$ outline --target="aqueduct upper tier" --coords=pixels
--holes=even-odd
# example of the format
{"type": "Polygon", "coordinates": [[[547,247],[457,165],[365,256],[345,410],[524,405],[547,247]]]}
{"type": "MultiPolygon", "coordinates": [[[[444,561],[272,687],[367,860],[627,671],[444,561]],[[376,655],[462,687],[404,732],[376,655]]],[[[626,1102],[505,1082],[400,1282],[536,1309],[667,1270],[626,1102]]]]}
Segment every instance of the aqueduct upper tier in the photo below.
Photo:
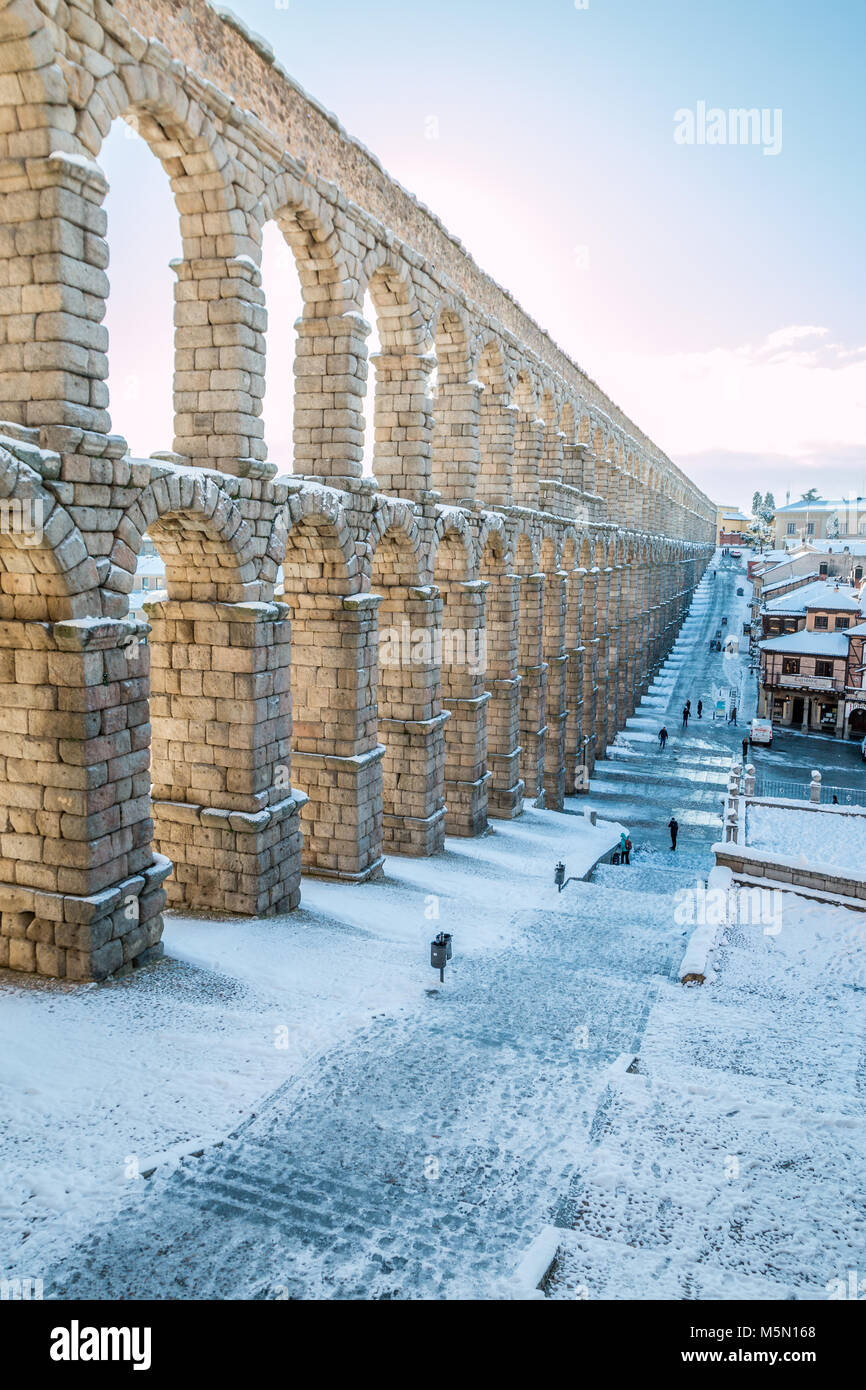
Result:
{"type": "Polygon", "coordinates": [[[476,264],[454,238],[284,73],[266,45],[205,0],[0,0],[0,508],[0,965],[74,979],[103,978],[158,951],[164,903],[252,914],[294,907],[303,870],[360,882],[380,872],[383,852],[436,853],[448,833],[481,834],[490,818],[520,815],[525,795],[556,809],[581,786],[665,655],[714,544],[714,506],[476,264]],[[184,253],[176,264],[174,438],[164,455],[137,460],[110,427],[105,306],[109,288],[101,145],[116,118],[131,122],[161,161],[174,194],[184,253]],[[267,319],[260,264],[263,226],[275,221],[294,252],[305,307],[296,327],[294,458],[269,461],[262,419],[267,319]],[[145,532],[166,560],[166,591],[147,605],[147,624],[129,617],[128,596],[145,532]],[[381,345],[369,384],[364,304],[370,295],[381,345]],[[364,476],[364,402],[369,395],[375,438],[371,477],[364,476]]]}

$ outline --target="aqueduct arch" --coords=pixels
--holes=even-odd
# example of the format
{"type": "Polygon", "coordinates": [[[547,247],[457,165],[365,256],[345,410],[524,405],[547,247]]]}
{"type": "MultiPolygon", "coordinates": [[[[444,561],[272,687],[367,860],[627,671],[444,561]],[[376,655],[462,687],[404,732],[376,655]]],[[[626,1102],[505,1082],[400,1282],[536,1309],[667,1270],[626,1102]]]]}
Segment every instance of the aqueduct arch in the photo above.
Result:
{"type": "Polygon", "coordinates": [[[242,914],[289,911],[300,900],[302,871],[358,882],[380,873],[384,853],[436,854],[448,830],[468,836],[522,812],[525,797],[555,809],[580,788],[665,656],[715,538],[713,505],[467,255],[461,245],[290,79],[259,40],[201,0],[1,1],[0,246],[7,286],[0,301],[0,509],[0,658],[5,712],[0,745],[0,964],[72,979],[103,978],[158,953],[163,903],[242,914]],[[111,428],[104,304],[110,291],[100,147],[114,120],[131,120],[167,170],[184,248],[175,269],[175,430],[159,458],[135,459],[111,428]],[[304,304],[295,342],[293,470],[275,478],[263,415],[268,290],[261,273],[262,228],[276,222],[294,254],[304,304]],[[147,602],[145,624],[129,617],[128,595],[145,532],[166,560],[166,591],[147,602]],[[368,362],[367,294],[376,316],[380,350],[368,362]],[[373,477],[363,477],[364,429],[374,432],[373,477]]]}

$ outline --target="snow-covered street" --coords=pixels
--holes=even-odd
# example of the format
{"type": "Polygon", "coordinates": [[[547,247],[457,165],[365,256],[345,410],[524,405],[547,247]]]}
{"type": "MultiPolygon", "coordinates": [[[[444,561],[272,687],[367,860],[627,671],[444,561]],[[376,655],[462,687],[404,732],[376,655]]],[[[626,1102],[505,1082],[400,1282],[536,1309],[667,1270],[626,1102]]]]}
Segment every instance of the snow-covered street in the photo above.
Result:
{"type": "Polygon", "coordinates": [[[864,1014],[866,915],[786,898],[779,934],[748,923],[729,929],[705,986],[684,989],[677,971],[690,930],[676,918],[674,894],[706,880],[721,825],[721,797],[754,700],[748,688],[738,727],[712,718],[715,687],[737,684],[746,660],[709,652],[722,614],[736,633],[748,598],[735,598],[736,575],[705,578],[669,661],[571,816],[533,810],[480,841],[452,841],[439,860],[389,860],[387,881],[358,888],[306,882],[303,910],[277,922],[215,924],[174,918],[165,936],[171,960],[111,986],[81,990],[4,981],[6,1029],[25,1043],[3,1084],[23,1106],[25,1118],[3,1142],[7,1226],[1,1262],[11,1274],[44,1277],[47,1298],[509,1298],[534,1294],[512,1275],[529,1245],[549,1227],[560,1252],[548,1290],[553,1298],[818,1298],[864,1262],[864,1014]],[[636,845],[631,866],[598,865],[589,881],[553,888],[556,859],[580,876],[615,843],[623,825],[636,845]],[[455,956],[442,989],[428,963],[429,939],[439,928],[454,932],[455,956]],[[666,827],[673,813],[681,828],[675,857],[666,827]],[[693,704],[689,728],[680,728],[684,700],[693,704]],[[663,723],[672,737],[663,752],[656,736],[663,723]]]}

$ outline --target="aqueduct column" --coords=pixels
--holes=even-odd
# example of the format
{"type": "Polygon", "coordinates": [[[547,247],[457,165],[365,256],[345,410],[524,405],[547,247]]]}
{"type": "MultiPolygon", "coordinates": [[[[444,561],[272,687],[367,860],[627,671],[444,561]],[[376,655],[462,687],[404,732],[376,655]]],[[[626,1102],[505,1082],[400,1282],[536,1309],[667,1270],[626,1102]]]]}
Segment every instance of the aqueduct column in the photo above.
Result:
{"type": "Polygon", "coordinates": [[[363,407],[367,380],[366,340],[371,326],[356,309],[324,317],[303,317],[296,323],[297,335],[295,370],[297,380],[293,426],[294,473],[337,486],[362,474],[364,426],[363,407]]]}
{"type": "Polygon", "coordinates": [[[583,732],[587,757],[587,776],[592,775],[597,755],[597,735],[599,651],[599,639],[597,634],[599,569],[594,565],[585,573],[580,621],[581,643],[584,650],[583,665],[583,732]]]}
{"type": "Polygon", "coordinates": [[[376,374],[373,414],[375,437],[373,469],[377,482],[384,493],[419,501],[430,488],[431,460],[433,432],[433,403],[429,393],[430,374],[436,364],[435,356],[408,351],[395,351],[376,353],[372,359],[376,374]]]}
{"type": "MultiPolygon", "coordinates": [[[[163,888],[171,863],[153,852],[150,798],[148,696],[149,656],[143,623],[107,619],[103,621],[3,621],[0,625],[0,748],[4,777],[4,832],[0,838],[0,964],[17,970],[73,980],[99,980],[161,954],[163,888]]],[[[3,580],[30,578],[14,572],[3,580]]]]}
{"type": "Polygon", "coordinates": [[[442,635],[441,677],[443,708],[451,715],[445,729],[445,769],[446,833],[461,836],[478,836],[487,828],[488,790],[491,775],[487,767],[487,724],[489,695],[484,688],[485,603],[487,580],[469,581],[442,580],[444,629],[442,635]]]}
{"type": "Polygon", "coordinates": [[[522,578],[520,596],[519,654],[520,688],[520,738],[521,746],[520,773],[525,785],[525,795],[543,805],[546,726],[546,697],[547,667],[543,655],[544,596],[545,576],[541,573],[531,573],[522,578]]]}
{"type": "Polygon", "coordinates": [[[583,605],[583,585],[586,572],[582,569],[574,569],[567,574],[567,616],[565,642],[566,658],[566,692],[565,785],[566,795],[571,795],[577,790],[585,790],[585,775],[579,771],[585,766],[583,690],[583,672],[585,652],[581,639],[580,628],[583,605]]]}
{"type": "Polygon", "coordinates": [[[169,599],[144,604],[152,630],[152,700],[153,708],[152,789],[157,842],[176,867],[166,888],[172,905],[258,915],[296,907],[300,897],[301,809],[306,796],[292,790],[290,779],[290,635],[286,604],[201,602],[169,599]]]}
{"type": "Polygon", "coordinates": [[[545,807],[554,810],[563,810],[565,791],[565,742],[567,709],[566,698],[566,671],[568,659],[565,647],[565,632],[567,613],[567,575],[565,571],[555,570],[545,575],[543,655],[547,670],[545,718],[546,730],[544,762],[545,807]]]}
{"type": "Polygon", "coordinates": [[[519,412],[515,429],[514,456],[514,499],[517,506],[528,509],[536,509],[538,505],[538,492],[539,470],[544,434],[544,422],[537,418],[530,418],[519,412]]]}
{"type": "Polygon", "coordinates": [[[520,577],[505,571],[502,559],[485,555],[482,564],[482,578],[489,578],[486,621],[487,649],[487,668],[486,687],[491,699],[487,708],[487,761],[491,777],[488,792],[490,817],[511,820],[522,813],[524,789],[520,774],[520,675],[518,667],[518,632],[520,609],[520,577]]]}

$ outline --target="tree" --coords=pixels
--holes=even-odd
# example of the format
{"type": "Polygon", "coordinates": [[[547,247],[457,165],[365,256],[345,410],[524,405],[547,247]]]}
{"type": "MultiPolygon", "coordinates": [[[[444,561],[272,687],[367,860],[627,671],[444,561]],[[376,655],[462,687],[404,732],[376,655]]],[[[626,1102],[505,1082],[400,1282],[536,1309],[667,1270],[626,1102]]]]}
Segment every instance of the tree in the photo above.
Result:
{"type": "Polygon", "coordinates": [[[803,494],[800,500],[807,503],[819,500],[821,499],[815,487],[811,487],[807,492],[803,494]]]}
{"type": "Polygon", "coordinates": [[[752,503],[752,516],[760,520],[763,516],[763,507],[762,496],[759,490],[756,490],[753,496],[752,503]]]}
{"type": "Polygon", "coordinates": [[[769,523],[775,518],[776,506],[774,496],[772,492],[768,491],[765,495],[763,505],[765,520],[769,523]]]}

